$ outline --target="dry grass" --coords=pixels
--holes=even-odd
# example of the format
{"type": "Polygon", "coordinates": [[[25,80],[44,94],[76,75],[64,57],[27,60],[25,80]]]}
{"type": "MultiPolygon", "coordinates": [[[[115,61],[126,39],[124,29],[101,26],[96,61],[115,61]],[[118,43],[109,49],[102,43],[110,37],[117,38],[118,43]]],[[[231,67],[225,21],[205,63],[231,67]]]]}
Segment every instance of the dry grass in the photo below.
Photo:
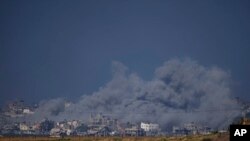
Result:
{"type": "Polygon", "coordinates": [[[210,135],[198,135],[194,136],[178,137],[69,137],[61,138],[43,137],[0,137],[0,141],[229,141],[229,135],[227,134],[214,134],[210,135]]]}

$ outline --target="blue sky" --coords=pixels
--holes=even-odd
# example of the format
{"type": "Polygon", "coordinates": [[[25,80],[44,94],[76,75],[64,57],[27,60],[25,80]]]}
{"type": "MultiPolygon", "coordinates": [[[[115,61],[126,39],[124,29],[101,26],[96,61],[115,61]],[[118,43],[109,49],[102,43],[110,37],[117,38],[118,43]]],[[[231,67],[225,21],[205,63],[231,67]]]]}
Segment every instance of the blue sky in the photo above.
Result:
{"type": "Polygon", "coordinates": [[[250,2],[246,0],[235,1],[231,0],[212,0],[206,1],[194,0],[190,1],[160,0],[136,0],[109,0],[103,1],[99,0],[48,0],[42,1],[20,0],[0,0],[0,103],[14,99],[23,99],[29,102],[37,102],[41,100],[59,97],[65,97],[74,100],[85,94],[91,94],[111,79],[111,62],[115,60],[123,63],[133,71],[146,80],[150,80],[156,68],[160,66],[166,61],[172,58],[184,58],[189,57],[205,66],[217,66],[231,73],[233,81],[232,86],[234,95],[246,100],[250,100],[249,92],[250,68],[249,62],[250,58],[250,2]]]}

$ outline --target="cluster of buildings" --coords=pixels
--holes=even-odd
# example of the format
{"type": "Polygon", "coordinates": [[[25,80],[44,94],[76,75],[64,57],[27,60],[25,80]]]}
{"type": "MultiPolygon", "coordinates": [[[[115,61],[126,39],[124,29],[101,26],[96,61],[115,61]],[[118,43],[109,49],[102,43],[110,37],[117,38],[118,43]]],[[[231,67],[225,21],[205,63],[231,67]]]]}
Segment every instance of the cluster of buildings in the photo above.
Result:
{"type": "Polygon", "coordinates": [[[160,129],[158,124],[152,123],[146,123],[142,122],[137,124],[129,123],[122,123],[115,119],[114,119],[109,116],[101,114],[97,114],[95,115],[91,115],[88,122],[83,122],[79,120],[75,120],[69,121],[66,120],[58,122],[53,121],[46,119],[42,121],[37,123],[33,123],[23,122],[3,125],[0,130],[0,134],[3,135],[43,135],[56,137],[67,136],[155,136],[160,133],[160,129]]]}
{"type": "Polygon", "coordinates": [[[8,103],[2,110],[2,113],[7,116],[12,117],[21,117],[25,115],[29,115],[34,114],[34,112],[37,107],[37,105],[29,106],[25,104],[23,100],[16,100],[18,101],[13,101],[8,103]]]}
{"type": "Polygon", "coordinates": [[[195,122],[190,122],[192,123],[184,124],[184,125],[179,127],[175,126],[174,125],[172,133],[175,135],[189,135],[204,134],[210,134],[212,131],[212,129],[206,126],[202,126],[194,123],[195,122]]]}
{"type": "MultiPolygon", "coordinates": [[[[56,137],[67,136],[155,136],[164,134],[161,130],[159,125],[155,123],[147,122],[129,123],[131,122],[123,123],[116,119],[115,119],[108,115],[100,114],[91,114],[88,121],[74,120],[54,121],[47,119],[45,119],[39,122],[32,123],[27,121],[25,122],[9,122],[9,119],[13,119],[17,118],[22,117],[29,114],[34,114],[36,108],[39,108],[36,106],[26,106],[23,101],[15,101],[8,104],[5,108],[1,110],[0,115],[0,135],[33,135],[38,136],[43,135],[56,137]]],[[[207,127],[199,126],[194,123],[184,124],[184,125],[180,127],[173,127],[172,132],[167,134],[183,135],[198,134],[207,134],[211,133],[211,128],[207,127]]]]}

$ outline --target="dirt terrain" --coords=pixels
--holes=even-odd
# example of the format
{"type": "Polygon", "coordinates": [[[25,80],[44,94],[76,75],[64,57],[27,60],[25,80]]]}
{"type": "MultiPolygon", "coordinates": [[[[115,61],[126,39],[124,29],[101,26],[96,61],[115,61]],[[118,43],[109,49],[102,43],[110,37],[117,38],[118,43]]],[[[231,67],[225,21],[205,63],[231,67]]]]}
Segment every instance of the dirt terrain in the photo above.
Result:
{"type": "Polygon", "coordinates": [[[229,134],[212,134],[210,135],[200,135],[176,137],[134,137],[68,137],[62,138],[44,137],[0,137],[0,141],[229,141],[229,134]]]}

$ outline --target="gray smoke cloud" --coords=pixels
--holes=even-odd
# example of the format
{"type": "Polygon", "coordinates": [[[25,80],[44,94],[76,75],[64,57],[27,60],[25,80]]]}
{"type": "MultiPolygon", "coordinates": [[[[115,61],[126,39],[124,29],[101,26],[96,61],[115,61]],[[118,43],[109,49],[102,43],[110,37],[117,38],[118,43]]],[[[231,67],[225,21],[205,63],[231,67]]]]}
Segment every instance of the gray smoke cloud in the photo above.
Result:
{"type": "Polygon", "coordinates": [[[232,97],[230,86],[231,80],[229,73],[217,67],[206,67],[199,65],[196,61],[189,59],[171,59],[155,70],[154,76],[151,81],[146,81],[141,78],[135,73],[131,73],[128,68],[121,63],[116,61],[112,61],[112,70],[113,76],[111,80],[97,91],[90,95],[84,95],[76,102],[65,108],[65,100],[61,99],[54,99],[40,104],[40,105],[36,112],[36,117],[46,117],[57,120],[70,119],[87,119],[91,113],[99,113],[110,114],[114,117],[126,122],[127,121],[132,122],[147,121],[159,123],[162,129],[169,129],[174,125],[179,125],[190,122],[195,122],[200,124],[207,125],[213,128],[221,128],[226,126],[232,122],[232,119],[239,115],[239,106],[232,97]]]}
{"type": "Polygon", "coordinates": [[[55,98],[57,99],[44,100],[40,102],[38,108],[36,110],[34,116],[33,114],[31,119],[37,119],[41,120],[41,118],[55,117],[59,115],[60,113],[64,111],[66,107],[65,106],[65,101],[66,103],[65,99],[61,98],[55,98]]]}

